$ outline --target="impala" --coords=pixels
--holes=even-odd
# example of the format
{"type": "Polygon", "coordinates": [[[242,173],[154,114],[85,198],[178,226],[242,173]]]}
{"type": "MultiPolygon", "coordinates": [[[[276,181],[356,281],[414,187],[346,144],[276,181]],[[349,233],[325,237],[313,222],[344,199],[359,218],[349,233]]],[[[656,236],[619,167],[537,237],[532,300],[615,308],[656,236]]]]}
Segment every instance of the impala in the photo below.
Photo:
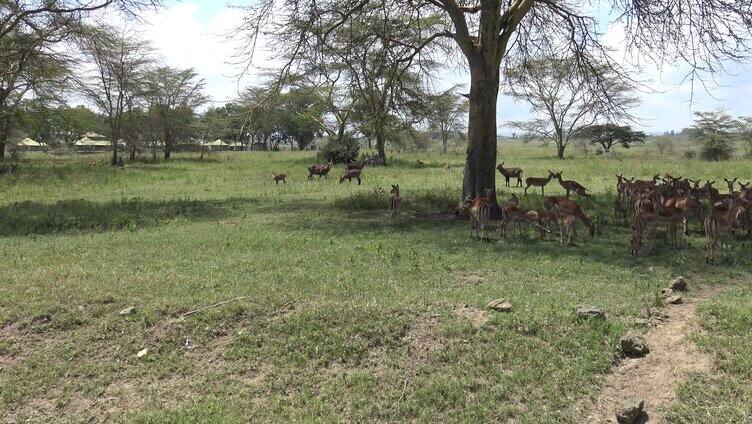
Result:
{"type": "Polygon", "coordinates": [[[549,170],[549,174],[547,178],[529,177],[525,179],[526,185],[524,191],[526,196],[528,188],[532,186],[541,188],[542,196],[545,196],[544,187],[550,182],[552,178],[554,178],[555,174],[549,170]]]}
{"type": "Polygon", "coordinates": [[[275,173],[273,173],[273,179],[277,185],[281,181],[286,184],[286,181],[287,175],[283,173],[279,174],[275,173]]]}
{"type": "Polygon", "coordinates": [[[469,205],[468,210],[471,221],[471,236],[475,232],[476,237],[481,241],[486,240],[486,233],[490,220],[490,212],[491,200],[493,193],[493,189],[485,189],[485,197],[479,196],[472,200],[469,205]]]}
{"type": "Polygon", "coordinates": [[[399,185],[392,185],[392,188],[390,192],[389,205],[389,215],[390,225],[394,228],[396,228],[398,217],[399,219],[399,209],[401,201],[399,185]]]}
{"type": "Polygon", "coordinates": [[[553,173],[555,179],[557,179],[559,183],[566,191],[566,197],[569,198],[570,196],[570,192],[574,191],[576,193],[581,196],[589,198],[591,196],[587,192],[587,188],[586,188],[576,181],[572,180],[563,180],[562,177],[563,172],[553,173]]]}
{"type": "Polygon", "coordinates": [[[704,222],[705,230],[708,241],[707,247],[706,262],[711,264],[715,264],[715,252],[716,248],[729,233],[732,227],[733,222],[730,213],[731,211],[728,204],[721,202],[713,204],[711,212],[704,222]]]}
{"type": "Polygon", "coordinates": [[[346,179],[350,182],[352,182],[352,179],[357,179],[358,183],[358,185],[361,185],[361,175],[362,171],[359,169],[352,169],[350,170],[346,170],[342,177],[340,177],[339,182],[341,183],[346,179]]]}

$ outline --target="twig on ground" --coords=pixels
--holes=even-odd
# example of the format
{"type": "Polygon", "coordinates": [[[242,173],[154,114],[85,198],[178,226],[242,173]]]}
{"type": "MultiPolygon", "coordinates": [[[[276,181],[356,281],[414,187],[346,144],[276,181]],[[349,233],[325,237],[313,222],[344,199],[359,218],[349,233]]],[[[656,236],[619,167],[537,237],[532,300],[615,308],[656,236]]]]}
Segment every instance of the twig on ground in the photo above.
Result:
{"type": "Polygon", "coordinates": [[[217,303],[203,307],[181,314],[179,318],[183,319],[187,316],[212,308],[236,301],[245,299],[250,296],[241,296],[232,299],[217,303]]]}

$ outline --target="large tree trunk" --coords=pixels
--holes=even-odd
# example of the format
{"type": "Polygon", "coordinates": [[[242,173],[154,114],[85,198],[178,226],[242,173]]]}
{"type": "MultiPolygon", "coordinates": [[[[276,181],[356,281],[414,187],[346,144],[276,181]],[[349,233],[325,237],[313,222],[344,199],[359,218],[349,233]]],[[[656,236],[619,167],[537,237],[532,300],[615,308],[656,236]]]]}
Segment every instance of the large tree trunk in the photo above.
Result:
{"type": "Polygon", "coordinates": [[[135,161],[136,157],[136,147],[134,143],[131,147],[129,159],[130,163],[131,162],[135,161]]]}
{"type": "Polygon", "coordinates": [[[387,165],[386,159],[385,148],[385,139],[384,135],[382,131],[376,131],[376,147],[378,155],[383,159],[383,165],[387,165]]]}
{"type": "Polygon", "coordinates": [[[0,159],[5,158],[5,154],[7,143],[10,137],[11,129],[11,124],[10,117],[6,117],[6,118],[0,121],[0,159]]]}
{"type": "Polygon", "coordinates": [[[446,154],[447,152],[448,135],[446,133],[442,133],[442,154],[446,154]]]}
{"type": "Polygon", "coordinates": [[[557,144],[557,158],[560,159],[564,159],[564,157],[565,145],[560,141],[559,141],[555,144],[557,144]]]}
{"type": "Polygon", "coordinates": [[[497,144],[497,119],[496,115],[499,84],[499,72],[498,67],[492,63],[488,64],[478,63],[477,59],[470,62],[471,74],[471,85],[469,105],[468,134],[468,142],[462,192],[462,199],[472,198],[485,195],[485,190],[489,188],[494,190],[491,213],[494,219],[498,219],[500,212],[495,193],[495,188],[497,144]]]}

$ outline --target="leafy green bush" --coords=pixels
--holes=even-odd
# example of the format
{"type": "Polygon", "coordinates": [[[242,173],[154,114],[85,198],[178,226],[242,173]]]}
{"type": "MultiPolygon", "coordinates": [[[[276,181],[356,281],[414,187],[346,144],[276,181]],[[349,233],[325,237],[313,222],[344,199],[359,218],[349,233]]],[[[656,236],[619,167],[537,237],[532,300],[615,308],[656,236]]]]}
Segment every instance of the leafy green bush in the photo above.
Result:
{"type": "Polygon", "coordinates": [[[692,160],[696,159],[697,155],[695,151],[690,149],[691,150],[686,150],[683,155],[684,159],[692,160]]]}
{"type": "Polygon", "coordinates": [[[354,162],[358,158],[360,146],[357,140],[352,135],[346,134],[340,140],[336,137],[329,137],[324,145],[321,149],[320,153],[324,160],[330,161],[334,163],[345,163],[354,162]]]}
{"type": "Polygon", "coordinates": [[[700,158],[707,161],[718,161],[731,159],[733,155],[733,142],[729,138],[717,136],[706,137],[702,142],[700,153],[700,158]]]}

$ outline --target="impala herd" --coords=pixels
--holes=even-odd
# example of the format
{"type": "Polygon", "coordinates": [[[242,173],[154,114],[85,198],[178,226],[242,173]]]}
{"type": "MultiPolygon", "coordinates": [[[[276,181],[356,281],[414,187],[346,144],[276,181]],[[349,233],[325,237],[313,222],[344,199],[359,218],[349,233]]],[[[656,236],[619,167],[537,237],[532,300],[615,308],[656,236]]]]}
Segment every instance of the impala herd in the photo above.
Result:
{"type": "MultiPolygon", "coordinates": [[[[722,194],[714,186],[715,180],[703,183],[699,180],[655,174],[651,179],[643,180],[616,175],[616,197],[614,203],[614,220],[617,226],[631,222],[632,233],[629,245],[630,255],[638,255],[646,238],[652,252],[655,248],[657,228],[665,225],[669,246],[679,246],[678,228],[681,224],[683,235],[689,235],[689,222],[696,221],[700,233],[707,237],[706,263],[715,263],[716,250],[735,229],[746,231],[747,236],[752,236],[752,189],[749,182],[744,184],[736,179],[724,179],[729,193],[722,194]]],[[[524,209],[514,193],[506,202],[499,202],[501,220],[499,226],[501,237],[506,238],[512,225],[522,234],[527,234],[527,229],[532,227],[537,231],[541,240],[556,229],[562,245],[572,245],[576,242],[578,222],[587,227],[590,238],[595,236],[596,226],[576,201],[570,198],[573,193],[584,198],[591,198],[587,188],[573,180],[564,180],[561,172],[548,171],[547,177],[528,177],[523,179],[523,170],[515,167],[504,167],[503,161],[497,168],[505,179],[506,186],[510,188],[510,180],[516,180],[516,187],[523,188],[526,196],[529,188],[540,188],[543,201],[540,209],[524,209]],[[545,196],[545,187],[554,179],[566,192],[566,196],[545,196]]],[[[481,240],[488,240],[494,199],[494,189],[488,187],[483,195],[465,199],[457,208],[457,215],[464,212],[470,218],[472,235],[481,240]]],[[[397,225],[401,201],[399,185],[393,185],[389,195],[389,223],[393,228],[397,225]]],[[[339,182],[356,179],[360,186],[363,164],[348,163],[339,182]]],[[[315,175],[326,177],[332,167],[332,162],[308,166],[309,180],[315,175]]],[[[274,173],[274,183],[286,182],[287,175],[274,173]]],[[[449,165],[444,163],[445,170],[450,171],[449,165]]],[[[418,160],[418,167],[426,165],[418,160]]]]}

